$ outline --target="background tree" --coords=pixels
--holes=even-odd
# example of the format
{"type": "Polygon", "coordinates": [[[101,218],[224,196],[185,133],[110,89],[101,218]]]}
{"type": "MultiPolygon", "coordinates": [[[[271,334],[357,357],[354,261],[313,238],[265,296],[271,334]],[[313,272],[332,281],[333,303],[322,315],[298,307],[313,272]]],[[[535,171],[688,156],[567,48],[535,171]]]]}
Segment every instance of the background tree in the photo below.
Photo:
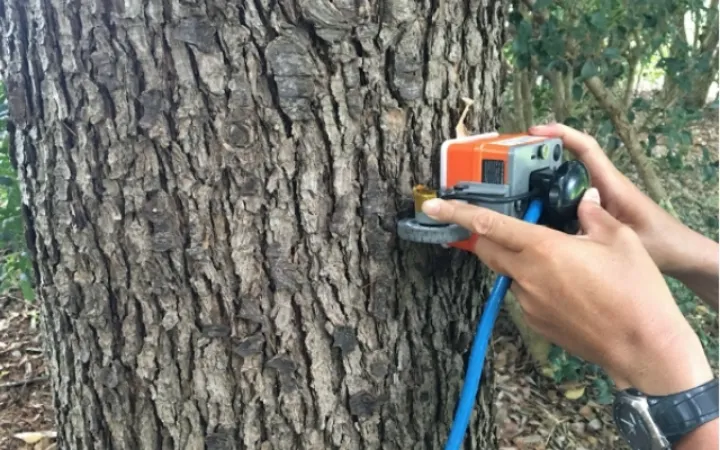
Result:
{"type": "MultiPolygon", "coordinates": [[[[0,5],[1,48],[9,108],[10,155],[19,173],[27,235],[43,322],[61,447],[77,449],[386,448],[438,447],[447,434],[464,372],[463,360],[486,287],[480,266],[464,254],[397,242],[394,227],[414,183],[435,181],[439,145],[452,134],[464,96],[476,100],[470,130],[494,129],[500,92],[500,59],[505,15],[502,1],[482,0],[421,3],[405,1],[160,2],[77,2],[8,0],[0,5]]],[[[485,382],[468,438],[474,448],[493,448],[491,390],[485,382]]]]}
{"type": "MultiPolygon", "coordinates": [[[[556,120],[585,131],[595,137],[620,169],[632,178],[651,198],[694,228],[717,240],[717,143],[694,138],[691,132],[703,126],[703,120],[713,114],[717,123],[717,101],[709,103],[713,87],[716,96],[718,75],[718,1],[698,0],[638,2],[619,0],[552,1],[544,0],[520,0],[513,2],[508,16],[511,36],[504,50],[507,57],[504,70],[509,80],[501,122],[503,131],[521,131],[533,124],[556,120]]],[[[532,354],[544,372],[559,381],[582,379],[585,373],[597,374],[599,369],[585,366],[523,327],[522,312],[510,301],[509,310],[532,354]]],[[[677,300],[696,324],[711,356],[717,355],[717,315],[704,309],[696,311],[695,296],[674,280],[668,279],[677,300]]],[[[601,378],[595,378],[597,391],[603,402],[610,402],[609,389],[601,378]]]]}

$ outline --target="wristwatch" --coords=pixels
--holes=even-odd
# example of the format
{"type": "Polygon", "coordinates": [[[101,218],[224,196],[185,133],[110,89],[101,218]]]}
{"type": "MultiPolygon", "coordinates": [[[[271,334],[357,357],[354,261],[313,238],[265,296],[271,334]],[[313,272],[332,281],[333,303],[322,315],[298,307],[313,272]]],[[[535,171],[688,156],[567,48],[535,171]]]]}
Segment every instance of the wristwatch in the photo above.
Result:
{"type": "Polygon", "coordinates": [[[633,450],[669,450],[681,438],[701,425],[718,417],[718,380],[714,379],[697,387],[681,392],[664,396],[650,396],[632,388],[620,391],[615,396],[613,407],[614,420],[621,436],[633,450]]]}

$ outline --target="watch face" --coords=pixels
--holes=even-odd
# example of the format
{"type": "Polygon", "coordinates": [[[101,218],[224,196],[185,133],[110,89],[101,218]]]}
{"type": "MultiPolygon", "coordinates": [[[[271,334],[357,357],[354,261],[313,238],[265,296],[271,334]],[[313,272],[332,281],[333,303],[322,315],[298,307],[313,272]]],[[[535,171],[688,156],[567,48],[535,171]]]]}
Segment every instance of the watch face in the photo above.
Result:
{"type": "Polygon", "coordinates": [[[652,448],[653,441],[650,431],[647,427],[641,414],[630,405],[621,403],[614,407],[614,418],[617,426],[621,434],[633,449],[648,449],[652,448]]]}

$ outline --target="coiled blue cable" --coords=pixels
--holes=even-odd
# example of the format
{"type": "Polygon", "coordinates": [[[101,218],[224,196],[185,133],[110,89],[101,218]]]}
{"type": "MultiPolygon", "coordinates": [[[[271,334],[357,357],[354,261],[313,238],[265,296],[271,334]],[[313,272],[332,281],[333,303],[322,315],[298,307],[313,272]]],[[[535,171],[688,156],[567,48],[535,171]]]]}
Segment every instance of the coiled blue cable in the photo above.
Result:
{"type": "MultiPolygon", "coordinates": [[[[471,351],[467,371],[453,423],[446,445],[444,450],[460,450],[475,401],[481,377],[487,350],[495,322],[499,313],[500,308],[512,280],[503,274],[496,279],[480,320],[471,351]]],[[[532,223],[537,223],[542,213],[543,205],[541,200],[537,199],[530,202],[522,220],[532,223]]]]}

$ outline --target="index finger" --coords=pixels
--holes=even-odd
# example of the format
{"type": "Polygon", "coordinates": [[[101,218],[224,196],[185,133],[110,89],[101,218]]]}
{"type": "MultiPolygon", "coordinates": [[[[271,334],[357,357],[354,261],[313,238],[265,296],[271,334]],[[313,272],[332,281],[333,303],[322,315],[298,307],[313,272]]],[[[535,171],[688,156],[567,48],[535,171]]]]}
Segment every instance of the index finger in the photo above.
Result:
{"type": "Polygon", "coordinates": [[[554,124],[534,126],[529,128],[529,133],[536,136],[557,137],[563,141],[563,145],[574,153],[588,168],[592,172],[601,172],[615,169],[615,167],[595,139],[591,136],[576,129],[567,126],[563,124],[556,123],[554,124]]]}
{"type": "Polygon", "coordinates": [[[440,199],[433,199],[423,202],[423,212],[433,219],[446,223],[454,223],[506,248],[516,251],[521,251],[541,236],[545,229],[532,224],[488,209],[462,202],[451,202],[440,199]]]}

